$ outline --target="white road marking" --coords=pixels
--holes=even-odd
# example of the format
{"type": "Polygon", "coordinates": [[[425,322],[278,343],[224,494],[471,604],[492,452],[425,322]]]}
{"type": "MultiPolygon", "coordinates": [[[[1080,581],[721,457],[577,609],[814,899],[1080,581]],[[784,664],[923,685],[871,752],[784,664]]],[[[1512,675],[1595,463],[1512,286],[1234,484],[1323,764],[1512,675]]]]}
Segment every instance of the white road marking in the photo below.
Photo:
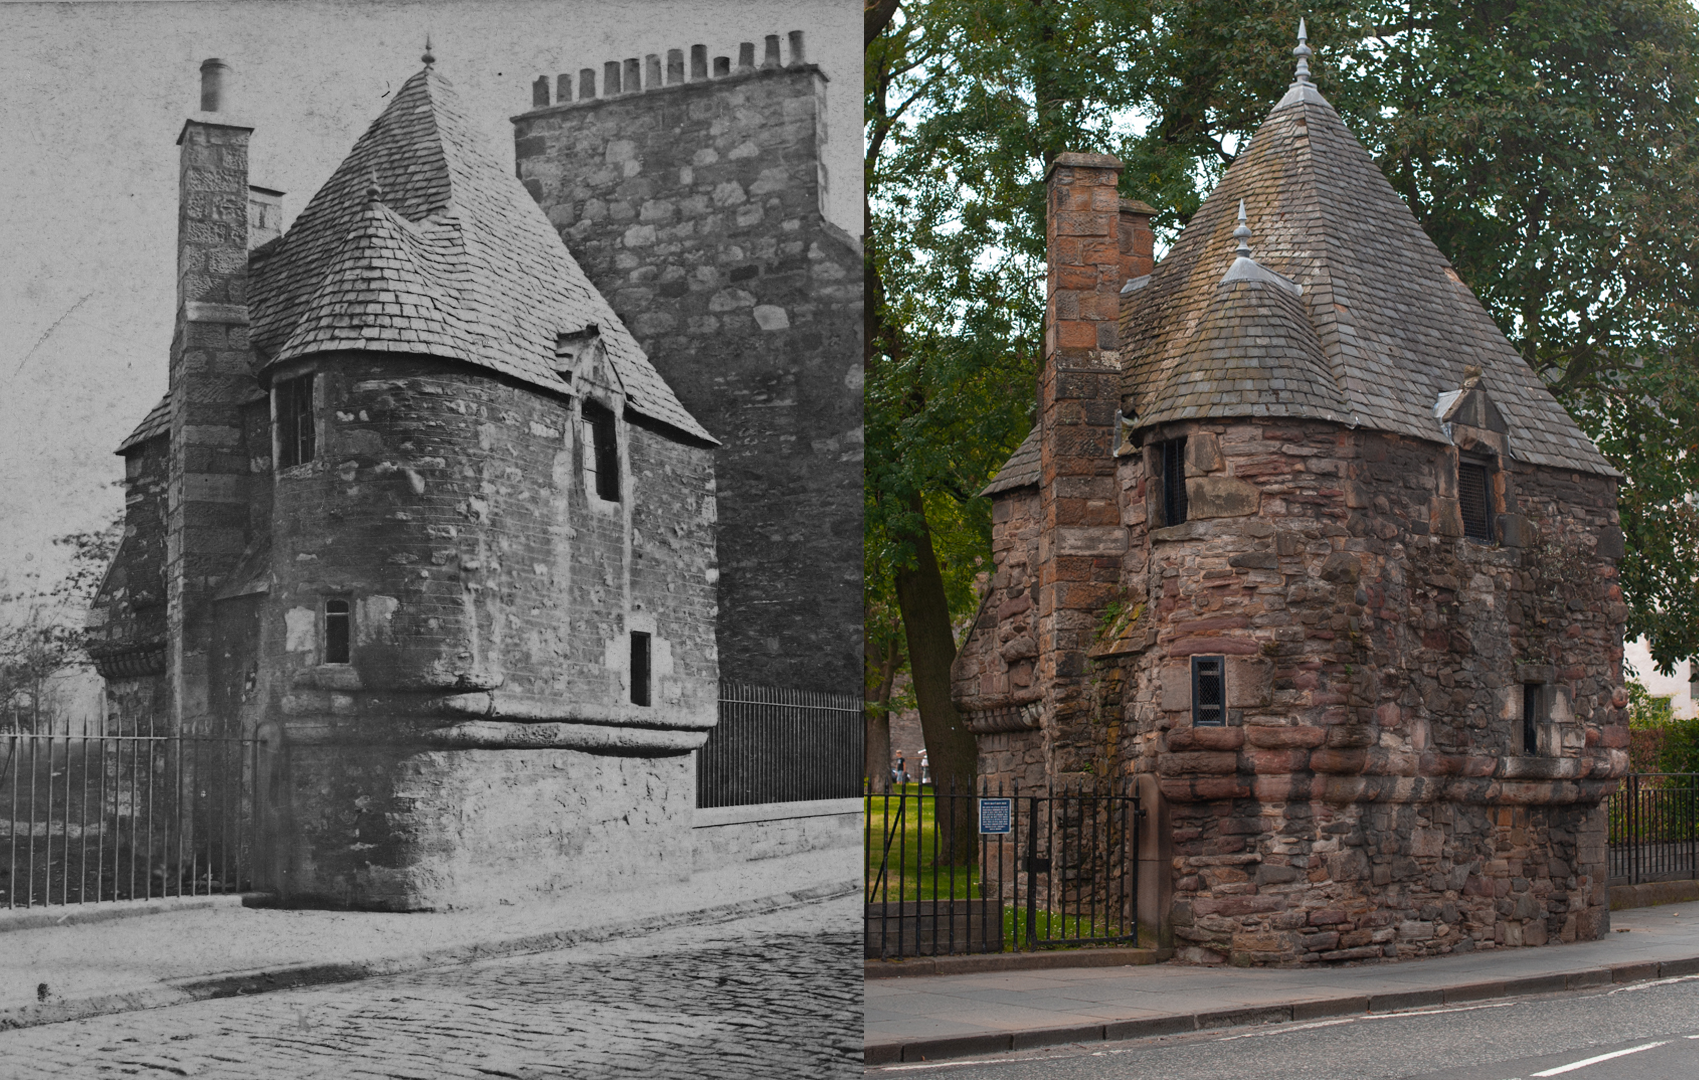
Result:
{"type": "Polygon", "coordinates": [[[1699,975],[1690,975],[1633,983],[1608,991],[1605,996],[1612,996],[1619,993],[1631,992],[1699,979],[1699,975]]]}
{"type": "Polygon", "coordinates": [[[1533,1073],[1532,1077],[1549,1077],[1576,1070],[1605,1061],[1665,1045],[1671,1040],[1661,1040],[1597,1056],[1539,1072],[1533,1073]]]}

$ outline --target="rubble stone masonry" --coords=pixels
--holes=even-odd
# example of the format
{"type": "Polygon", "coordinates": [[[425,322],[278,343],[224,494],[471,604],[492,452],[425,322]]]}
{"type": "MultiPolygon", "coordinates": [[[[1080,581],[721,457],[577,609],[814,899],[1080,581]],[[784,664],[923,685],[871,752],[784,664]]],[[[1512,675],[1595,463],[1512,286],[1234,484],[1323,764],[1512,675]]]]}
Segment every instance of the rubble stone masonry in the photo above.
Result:
{"type": "Polygon", "coordinates": [[[1178,425],[1151,438],[1186,437],[1190,519],[1180,526],[1150,529],[1145,497],[1155,486],[1142,453],[1121,459],[1121,511],[1130,539],[1122,577],[1127,601],[1144,612],[1097,659],[1099,681],[1125,680],[1124,702],[1109,701],[1093,722],[1120,726],[1117,772],[1155,773],[1173,814],[1173,930],[1185,959],[1252,963],[1354,960],[1597,938],[1609,925],[1601,796],[1626,768],[1626,716],[1619,684],[1622,606],[1614,562],[1620,551],[1613,480],[1510,462],[1495,472],[1498,544],[1464,539],[1456,507],[1457,448],[1328,424],[1230,422],[1178,425]],[[1194,654],[1223,655],[1227,662],[1228,725],[1192,728],[1188,663],[1194,654]],[[1535,755],[1522,751],[1524,683],[1539,684],[1550,705],[1535,755]]]}
{"type": "Polygon", "coordinates": [[[724,445],[716,457],[720,513],[719,645],[726,680],[854,693],[861,687],[861,391],[862,257],[858,243],[823,217],[824,74],[797,57],[781,68],[773,39],[765,65],[710,79],[704,61],[686,82],[680,58],[667,85],[660,85],[658,60],[646,85],[541,107],[514,118],[519,175],[576,257],[689,411],[724,445]]]}

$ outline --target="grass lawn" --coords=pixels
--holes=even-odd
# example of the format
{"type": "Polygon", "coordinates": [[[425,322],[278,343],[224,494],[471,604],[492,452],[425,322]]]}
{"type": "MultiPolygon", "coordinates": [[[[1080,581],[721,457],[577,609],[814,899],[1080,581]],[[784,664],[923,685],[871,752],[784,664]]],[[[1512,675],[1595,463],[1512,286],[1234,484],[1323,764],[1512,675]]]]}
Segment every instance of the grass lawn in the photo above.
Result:
{"type": "MultiPolygon", "coordinates": [[[[890,797],[873,796],[868,799],[865,868],[866,902],[870,904],[985,899],[978,865],[952,865],[942,860],[935,819],[935,805],[930,786],[908,784],[893,789],[890,797]]],[[[1033,915],[1037,940],[1093,938],[1131,932],[1132,926],[1115,926],[1102,918],[1049,910],[1042,896],[1033,915]]],[[[1005,950],[1018,950],[1027,939],[1027,913],[1024,901],[1018,905],[1000,904],[1005,950]]],[[[1077,946],[1045,945],[1049,948],[1077,946]]]]}

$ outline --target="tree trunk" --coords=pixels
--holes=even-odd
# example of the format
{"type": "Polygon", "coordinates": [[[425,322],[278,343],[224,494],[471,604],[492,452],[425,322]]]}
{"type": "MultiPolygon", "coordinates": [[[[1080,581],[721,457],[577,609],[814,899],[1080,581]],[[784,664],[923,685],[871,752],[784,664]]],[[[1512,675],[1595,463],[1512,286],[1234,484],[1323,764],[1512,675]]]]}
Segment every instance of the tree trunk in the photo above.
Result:
{"type": "Polygon", "coordinates": [[[882,656],[878,655],[878,646],[870,641],[867,646],[867,663],[870,668],[877,667],[879,680],[876,691],[865,707],[865,769],[870,791],[875,794],[883,794],[889,791],[891,779],[891,746],[888,708],[895,677],[897,654],[897,642],[893,639],[887,642],[882,656]]]}
{"type": "Polygon", "coordinates": [[[934,791],[961,796],[949,801],[954,811],[947,814],[941,807],[938,817],[940,856],[953,865],[971,865],[975,860],[977,839],[972,810],[977,768],[977,742],[955,710],[950,695],[950,669],[955,657],[955,645],[943,583],[919,496],[909,497],[909,510],[922,521],[915,534],[906,538],[914,545],[915,563],[894,573],[895,587],[904,626],[911,671],[934,791]]]}

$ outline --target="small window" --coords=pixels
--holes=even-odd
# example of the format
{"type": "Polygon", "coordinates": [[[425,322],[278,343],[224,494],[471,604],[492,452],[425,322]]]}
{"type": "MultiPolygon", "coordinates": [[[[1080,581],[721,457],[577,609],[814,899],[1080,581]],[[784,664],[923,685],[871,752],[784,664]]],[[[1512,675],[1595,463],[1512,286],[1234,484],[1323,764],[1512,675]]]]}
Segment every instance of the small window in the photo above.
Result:
{"type": "Polygon", "coordinates": [[[277,383],[274,389],[278,448],[278,468],[287,468],[311,461],[315,455],[315,429],[313,407],[313,376],[309,375],[277,383]]]}
{"type": "Polygon", "coordinates": [[[323,662],[329,664],[350,664],[351,616],[349,601],[341,599],[328,599],[324,605],[324,618],[325,642],[323,662]]]}
{"type": "Polygon", "coordinates": [[[1183,524],[1187,519],[1187,497],[1185,481],[1185,438],[1158,442],[1155,448],[1158,454],[1157,464],[1162,480],[1162,522],[1165,527],[1183,524]]]}
{"type": "Polygon", "coordinates": [[[592,490],[603,500],[613,502],[620,501],[619,459],[614,415],[610,410],[596,402],[585,400],[582,405],[582,440],[585,456],[585,467],[592,480],[592,490]]]}
{"type": "Polygon", "coordinates": [[[1192,721],[1194,727],[1209,726],[1224,726],[1226,721],[1224,674],[1224,657],[1192,656],[1192,721]]]}
{"type": "Polygon", "coordinates": [[[630,635],[631,655],[631,702],[640,706],[649,706],[651,702],[651,690],[650,633],[633,631],[630,635]]]}
{"type": "Polygon", "coordinates": [[[1539,729],[1546,721],[1544,688],[1542,684],[1528,683],[1523,685],[1522,747],[1524,755],[1534,755],[1539,753],[1539,729]]]}
{"type": "Polygon", "coordinates": [[[1490,543],[1494,539],[1492,525],[1489,467],[1485,463],[1464,461],[1459,463],[1458,484],[1458,494],[1465,537],[1490,543]]]}

